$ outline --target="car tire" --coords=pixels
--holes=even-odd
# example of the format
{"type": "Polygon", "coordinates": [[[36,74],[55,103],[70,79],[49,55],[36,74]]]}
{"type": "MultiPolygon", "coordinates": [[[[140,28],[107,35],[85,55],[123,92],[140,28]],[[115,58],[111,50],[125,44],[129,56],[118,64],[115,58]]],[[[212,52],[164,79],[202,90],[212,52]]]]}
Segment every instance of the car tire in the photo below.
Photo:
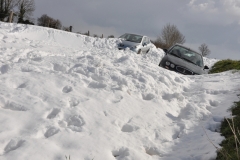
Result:
{"type": "Polygon", "coordinates": [[[137,53],[137,54],[141,54],[142,52],[140,48],[137,53]]]}

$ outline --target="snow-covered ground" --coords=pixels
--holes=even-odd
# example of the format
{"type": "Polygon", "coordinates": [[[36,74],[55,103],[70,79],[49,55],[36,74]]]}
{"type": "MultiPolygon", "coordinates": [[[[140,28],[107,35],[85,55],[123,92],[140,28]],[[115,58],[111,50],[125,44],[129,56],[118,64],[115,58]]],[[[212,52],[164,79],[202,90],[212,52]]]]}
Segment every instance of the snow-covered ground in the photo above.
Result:
{"type": "MultiPolygon", "coordinates": [[[[71,160],[196,160],[208,160],[216,157],[216,150],[208,140],[208,136],[214,144],[218,145],[224,138],[217,132],[223,118],[231,114],[226,110],[238,99],[237,95],[240,91],[240,72],[230,71],[218,74],[193,76],[185,76],[157,67],[164,54],[162,50],[154,48],[147,55],[138,55],[130,51],[120,51],[116,49],[117,39],[93,38],[77,34],[35,26],[0,23],[0,160],[66,160],[65,156],[70,156],[71,160]]],[[[210,66],[218,60],[204,58],[205,63],[210,66]]]]}

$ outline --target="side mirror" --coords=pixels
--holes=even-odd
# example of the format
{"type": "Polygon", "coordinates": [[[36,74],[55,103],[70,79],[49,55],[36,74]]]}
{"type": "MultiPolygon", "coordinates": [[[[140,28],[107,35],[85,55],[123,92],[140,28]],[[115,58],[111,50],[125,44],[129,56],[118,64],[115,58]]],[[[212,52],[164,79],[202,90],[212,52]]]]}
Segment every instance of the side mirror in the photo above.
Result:
{"type": "Polygon", "coordinates": [[[209,67],[208,66],[204,66],[204,69],[209,69],[209,67]]]}
{"type": "Polygon", "coordinates": [[[168,51],[168,49],[163,49],[163,50],[166,54],[168,51]]]}

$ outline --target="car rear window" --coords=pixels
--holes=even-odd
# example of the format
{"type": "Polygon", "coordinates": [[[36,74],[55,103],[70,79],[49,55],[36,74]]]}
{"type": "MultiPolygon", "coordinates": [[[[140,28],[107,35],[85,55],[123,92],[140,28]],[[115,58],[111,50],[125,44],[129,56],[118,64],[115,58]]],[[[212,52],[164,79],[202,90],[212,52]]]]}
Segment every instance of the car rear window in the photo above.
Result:
{"type": "Polygon", "coordinates": [[[142,40],[143,36],[131,34],[125,34],[119,37],[120,38],[121,38],[125,40],[126,41],[135,42],[136,43],[140,43],[142,40]]]}

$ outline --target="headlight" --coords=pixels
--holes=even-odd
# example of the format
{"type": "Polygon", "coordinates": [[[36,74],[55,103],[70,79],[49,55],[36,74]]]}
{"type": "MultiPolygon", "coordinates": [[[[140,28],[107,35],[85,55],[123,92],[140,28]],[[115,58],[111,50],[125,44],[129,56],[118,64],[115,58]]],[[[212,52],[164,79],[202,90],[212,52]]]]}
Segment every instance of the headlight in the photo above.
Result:
{"type": "Polygon", "coordinates": [[[173,64],[170,65],[172,69],[173,68],[176,66],[173,64]]]}
{"type": "Polygon", "coordinates": [[[124,47],[124,45],[123,44],[119,44],[120,47],[124,47]]]}
{"type": "Polygon", "coordinates": [[[166,65],[169,66],[170,64],[170,62],[166,61],[166,65]]]}

